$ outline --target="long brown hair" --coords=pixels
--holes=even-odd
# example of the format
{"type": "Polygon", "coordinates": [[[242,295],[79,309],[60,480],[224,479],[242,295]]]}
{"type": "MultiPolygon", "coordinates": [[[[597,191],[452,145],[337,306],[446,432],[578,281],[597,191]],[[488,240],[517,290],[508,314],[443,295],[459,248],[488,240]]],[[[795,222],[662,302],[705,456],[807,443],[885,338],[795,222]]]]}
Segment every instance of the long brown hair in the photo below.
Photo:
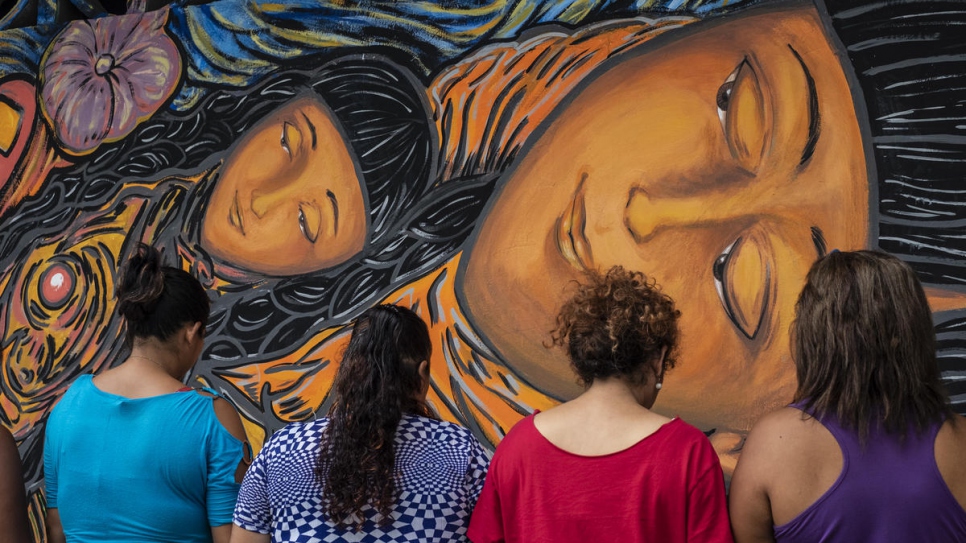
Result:
{"type": "Polygon", "coordinates": [[[418,369],[420,362],[430,360],[432,347],[427,326],[412,310],[392,305],[379,305],[367,310],[354,322],[352,334],[333,384],[334,401],[328,414],[329,420],[322,442],[318,474],[323,484],[324,507],[331,522],[346,528],[360,528],[366,519],[363,510],[369,504],[378,514],[380,523],[388,523],[395,500],[395,438],[398,425],[404,414],[409,413],[436,418],[428,406],[419,399],[422,383],[418,369]]]}
{"type": "Polygon", "coordinates": [[[894,256],[874,251],[834,252],[817,261],[808,273],[805,286],[798,299],[792,333],[793,354],[799,383],[795,399],[816,414],[835,414],[843,426],[857,431],[863,440],[868,435],[870,424],[877,423],[889,434],[904,436],[914,427],[919,432],[951,412],[941,381],[935,352],[936,342],[930,311],[923,288],[911,267],[894,256]]]}

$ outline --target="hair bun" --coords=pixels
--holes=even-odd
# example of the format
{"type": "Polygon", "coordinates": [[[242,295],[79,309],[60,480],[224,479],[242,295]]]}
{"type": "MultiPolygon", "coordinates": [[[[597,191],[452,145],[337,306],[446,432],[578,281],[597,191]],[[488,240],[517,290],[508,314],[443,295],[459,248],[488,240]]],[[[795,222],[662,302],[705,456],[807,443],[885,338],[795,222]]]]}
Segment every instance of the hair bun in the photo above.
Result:
{"type": "Polygon", "coordinates": [[[139,322],[145,320],[154,312],[164,290],[164,275],[162,267],[162,257],[158,250],[148,245],[140,243],[136,252],[128,261],[123,271],[115,293],[118,301],[118,310],[128,321],[139,322]]]}

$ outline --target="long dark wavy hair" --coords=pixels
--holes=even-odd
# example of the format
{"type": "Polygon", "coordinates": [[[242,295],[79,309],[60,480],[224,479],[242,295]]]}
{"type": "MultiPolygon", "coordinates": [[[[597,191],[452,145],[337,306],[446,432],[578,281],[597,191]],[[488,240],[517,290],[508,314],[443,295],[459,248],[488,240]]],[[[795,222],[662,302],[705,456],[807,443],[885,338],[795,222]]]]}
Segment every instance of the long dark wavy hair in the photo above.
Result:
{"type": "Polygon", "coordinates": [[[344,353],[333,387],[334,401],[328,413],[329,420],[321,447],[318,474],[324,486],[323,496],[326,513],[332,522],[344,527],[360,527],[366,518],[365,509],[368,505],[378,513],[381,524],[391,521],[390,514],[396,498],[395,471],[395,438],[398,425],[404,414],[409,413],[431,418],[437,418],[421,397],[425,384],[419,372],[420,362],[430,360],[432,346],[427,326],[411,309],[383,303],[368,309],[355,320],[350,341],[344,353]]]}
{"type": "Polygon", "coordinates": [[[923,288],[911,267],[894,256],[875,251],[833,252],[812,265],[796,305],[796,316],[792,329],[793,354],[799,383],[795,399],[819,415],[835,415],[845,427],[856,431],[863,440],[871,427],[880,425],[890,434],[904,436],[913,428],[920,431],[951,413],[936,357],[936,335],[929,306],[923,288]]]}

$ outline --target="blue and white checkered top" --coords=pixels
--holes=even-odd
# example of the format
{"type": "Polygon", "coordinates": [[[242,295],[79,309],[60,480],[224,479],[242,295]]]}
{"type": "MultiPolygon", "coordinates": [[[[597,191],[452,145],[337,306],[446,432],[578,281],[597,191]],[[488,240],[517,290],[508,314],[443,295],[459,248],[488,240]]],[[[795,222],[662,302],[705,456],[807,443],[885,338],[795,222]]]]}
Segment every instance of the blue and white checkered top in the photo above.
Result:
{"type": "Polygon", "coordinates": [[[322,495],[323,486],[316,474],[322,437],[329,419],[291,424],[271,437],[249,468],[241,488],[234,514],[234,523],[249,531],[271,535],[273,542],[308,543],[337,542],[438,542],[465,541],[470,515],[483,486],[489,455],[468,430],[457,425],[413,415],[405,415],[399,425],[395,439],[396,452],[397,498],[392,514],[392,523],[379,526],[370,514],[359,532],[336,527],[324,512],[322,495]]]}

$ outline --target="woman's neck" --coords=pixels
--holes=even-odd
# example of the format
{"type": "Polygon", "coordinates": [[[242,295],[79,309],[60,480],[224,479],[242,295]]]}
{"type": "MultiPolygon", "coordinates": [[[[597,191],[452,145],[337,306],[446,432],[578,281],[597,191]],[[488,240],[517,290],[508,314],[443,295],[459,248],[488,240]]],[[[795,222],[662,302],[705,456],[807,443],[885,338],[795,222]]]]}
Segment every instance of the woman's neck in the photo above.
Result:
{"type": "MultiPolygon", "coordinates": [[[[624,450],[655,432],[670,420],[649,410],[640,397],[647,384],[636,385],[619,378],[596,379],[585,392],[576,398],[559,406],[536,415],[533,422],[538,432],[557,447],[574,454],[589,456],[609,454],[624,450]]],[[[654,403],[652,391],[650,401],[654,403]]]]}
{"type": "Polygon", "coordinates": [[[133,346],[125,364],[132,364],[137,367],[141,367],[143,371],[162,373],[178,381],[182,381],[186,372],[184,365],[179,359],[176,353],[162,345],[158,345],[156,341],[150,341],[141,342],[133,346]]]}
{"type": "Polygon", "coordinates": [[[158,396],[178,391],[184,386],[182,381],[189,368],[174,349],[165,348],[165,344],[153,340],[139,341],[132,348],[132,352],[123,363],[95,376],[94,383],[100,390],[128,398],[142,398],[158,396]]]}
{"type": "Polygon", "coordinates": [[[611,377],[602,379],[595,379],[585,392],[577,398],[589,404],[599,404],[603,406],[612,406],[619,409],[630,407],[642,407],[648,410],[656,398],[656,392],[646,391],[646,385],[633,385],[623,378],[611,377]]]}

